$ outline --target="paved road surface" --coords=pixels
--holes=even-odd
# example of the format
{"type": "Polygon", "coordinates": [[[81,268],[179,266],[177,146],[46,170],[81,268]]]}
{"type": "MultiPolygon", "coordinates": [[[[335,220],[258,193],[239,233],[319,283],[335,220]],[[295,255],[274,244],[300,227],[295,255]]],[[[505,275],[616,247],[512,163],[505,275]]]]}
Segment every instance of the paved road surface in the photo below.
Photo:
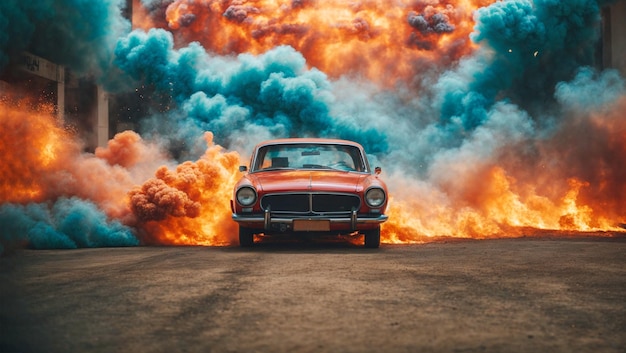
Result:
{"type": "Polygon", "coordinates": [[[626,238],[569,237],[565,238],[530,238],[474,241],[468,240],[412,245],[384,245],[379,249],[365,249],[348,244],[262,244],[254,249],[189,247],[151,247],[40,251],[24,250],[0,258],[0,352],[569,352],[626,352],[626,238]]]}

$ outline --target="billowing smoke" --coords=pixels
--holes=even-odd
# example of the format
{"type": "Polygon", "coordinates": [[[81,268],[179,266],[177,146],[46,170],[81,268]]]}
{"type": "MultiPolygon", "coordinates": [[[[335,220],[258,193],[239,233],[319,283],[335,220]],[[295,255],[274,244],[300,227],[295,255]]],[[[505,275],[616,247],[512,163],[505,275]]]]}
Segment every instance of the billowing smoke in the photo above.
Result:
{"type": "MultiPolygon", "coordinates": [[[[94,203],[76,198],[61,198],[52,203],[29,203],[25,205],[15,204],[3,204],[0,208],[0,222],[3,226],[0,232],[0,238],[12,246],[23,244],[37,249],[58,248],[127,246],[139,245],[139,243],[132,230],[116,220],[109,220],[94,203]]],[[[0,249],[4,252],[4,247],[0,249]]]]}
{"type": "Polygon", "coordinates": [[[325,74],[315,69],[307,69],[305,58],[291,47],[281,46],[259,56],[242,54],[235,58],[228,58],[211,56],[195,42],[184,48],[174,49],[171,32],[155,29],[147,32],[135,31],[120,40],[116,49],[116,64],[133,78],[153,88],[160,97],[164,92],[179,109],[169,114],[164,114],[144,123],[150,133],[161,135],[170,134],[174,130],[178,140],[192,141],[206,131],[214,132],[219,142],[227,145],[250,136],[335,136],[345,138],[359,137],[374,153],[386,149],[386,136],[379,131],[359,122],[339,121],[329,113],[333,100],[331,83],[325,74]]]}
{"type": "Polygon", "coordinates": [[[433,44],[429,41],[420,38],[427,38],[431,35],[435,35],[443,33],[450,33],[455,30],[455,26],[451,24],[448,15],[444,12],[439,12],[437,11],[433,12],[431,7],[426,7],[429,11],[426,13],[419,13],[412,11],[409,14],[407,20],[410,26],[418,30],[419,36],[416,32],[411,35],[410,42],[415,44],[417,47],[428,50],[433,49],[433,44]]]}
{"type": "Polygon", "coordinates": [[[60,126],[54,116],[52,107],[31,103],[27,100],[11,101],[5,98],[0,105],[0,150],[3,156],[3,162],[0,171],[0,225],[0,245],[4,248],[11,248],[23,243],[35,247],[62,247],[66,248],[92,246],[133,245],[138,243],[133,226],[136,217],[129,211],[127,193],[133,186],[146,180],[158,166],[170,163],[158,146],[144,141],[136,133],[128,131],[117,136],[104,148],[99,148],[93,153],[82,153],[82,143],[69,131],[60,126]]]}
{"type": "Polygon", "coordinates": [[[396,1],[383,7],[368,3],[281,1],[276,2],[164,1],[135,1],[134,22],[138,28],[130,32],[121,15],[120,1],[103,2],[83,13],[92,14],[88,24],[73,12],[85,6],[68,0],[30,5],[15,1],[2,2],[0,13],[20,13],[9,18],[8,32],[31,28],[0,40],[4,64],[24,48],[98,78],[113,93],[140,92],[145,109],[139,117],[139,133],[123,132],[93,154],[81,152],[80,142],[52,123],[44,129],[30,129],[22,122],[52,120],[50,114],[22,110],[5,101],[2,131],[2,152],[9,157],[0,196],[0,222],[4,246],[23,242],[34,247],[111,246],[144,243],[177,244],[231,244],[235,233],[228,206],[230,189],[253,144],[267,138],[294,136],[344,137],[362,143],[391,185],[390,221],[383,227],[383,242],[419,242],[433,236],[489,237],[525,235],[533,229],[559,229],[581,231],[611,231],[624,220],[626,139],[626,124],[621,114],[626,108],[626,87],[618,71],[592,69],[598,41],[601,2],[588,0],[561,2],[534,0],[451,2],[396,1]],[[61,38],[57,50],[38,42],[37,36],[49,22],[57,25],[50,31],[61,38]],[[35,12],[44,6],[71,9],[55,16],[35,12]],[[31,153],[22,153],[17,146],[28,145],[42,141],[31,153]]]}
{"type": "Polygon", "coordinates": [[[12,61],[19,59],[22,52],[26,50],[56,63],[70,67],[76,72],[86,74],[97,74],[101,79],[112,69],[111,62],[113,49],[118,37],[130,30],[130,23],[121,15],[121,8],[126,5],[124,0],[106,0],[94,2],[78,0],[39,0],[35,2],[25,1],[10,0],[0,2],[0,71],[12,61]]]}
{"type": "Polygon", "coordinates": [[[317,68],[332,78],[344,76],[356,76],[389,86],[395,85],[397,81],[415,76],[416,68],[427,70],[433,67],[444,67],[472,51],[469,47],[469,34],[472,30],[472,11],[480,4],[486,4],[491,1],[477,0],[472,3],[461,2],[400,0],[389,2],[346,2],[342,0],[332,0],[323,2],[283,0],[277,1],[246,1],[240,2],[179,0],[175,1],[144,1],[152,14],[158,11],[165,13],[165,18],[148,15],[137,21],[139,27],[147,31],[151,28],[162,28],[172,32],[177,46],[184,46],[191,42],[197,41],[210,52],[222,55],[234,55],[242,53],[257,54],[265,53],[278,46],[288,45],[304,55],[309,66],[317,68]],[[423,19],[424,26],[417,25],[418,18],[423,19]],[[426,53],[436,48],[437,54],[426,53]]]}

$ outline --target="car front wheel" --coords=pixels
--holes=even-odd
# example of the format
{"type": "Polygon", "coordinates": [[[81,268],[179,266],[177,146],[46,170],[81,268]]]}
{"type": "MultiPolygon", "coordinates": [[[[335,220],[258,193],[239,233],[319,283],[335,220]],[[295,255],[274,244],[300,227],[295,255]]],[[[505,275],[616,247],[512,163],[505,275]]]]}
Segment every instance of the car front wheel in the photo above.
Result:
{"type": "Polygon", "coordinates": [[[248,228],[239,226],[239,243],[241,247],[249,247],[253,246],[254,242],[254,231],[248,228]]]}
{"type": "Polygon", "coordinates": [[[364,246],[367,248],[379,248],[380,244],[380,226],[376,227],[378,228],[363,231],[364,237],[364,246]]]}

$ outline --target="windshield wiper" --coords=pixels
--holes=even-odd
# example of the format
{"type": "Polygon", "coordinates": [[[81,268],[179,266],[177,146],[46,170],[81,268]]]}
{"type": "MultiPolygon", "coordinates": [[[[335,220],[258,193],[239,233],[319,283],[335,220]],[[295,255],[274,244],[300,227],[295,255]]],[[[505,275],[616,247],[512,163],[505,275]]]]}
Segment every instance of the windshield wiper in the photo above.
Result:
{"type": "Polygon", "coordinates": [[[267,167],[269,168],[265,168],[258,170],[261,171],[268,171],[285,170],[292,170],[296,168],[286,167],[267,167]]]}

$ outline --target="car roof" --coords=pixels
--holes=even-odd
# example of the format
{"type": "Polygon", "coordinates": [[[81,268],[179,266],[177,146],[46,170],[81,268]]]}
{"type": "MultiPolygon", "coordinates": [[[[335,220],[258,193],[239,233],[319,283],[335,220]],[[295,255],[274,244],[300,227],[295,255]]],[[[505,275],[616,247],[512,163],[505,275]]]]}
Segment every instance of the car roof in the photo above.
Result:
{"type": "Polygon", "coordinates": [[[363,147],[358,143],[353,141],[339,139],[321,138],[283,138],[281,139],[277,139],[267,140],[260,143],[254,148],[257,149],[264,146],[272,145],[291,144],[305,144],[309,143],[322,144],[333,144],[348,145],[357,147],[363,151],[363,147]]]}

